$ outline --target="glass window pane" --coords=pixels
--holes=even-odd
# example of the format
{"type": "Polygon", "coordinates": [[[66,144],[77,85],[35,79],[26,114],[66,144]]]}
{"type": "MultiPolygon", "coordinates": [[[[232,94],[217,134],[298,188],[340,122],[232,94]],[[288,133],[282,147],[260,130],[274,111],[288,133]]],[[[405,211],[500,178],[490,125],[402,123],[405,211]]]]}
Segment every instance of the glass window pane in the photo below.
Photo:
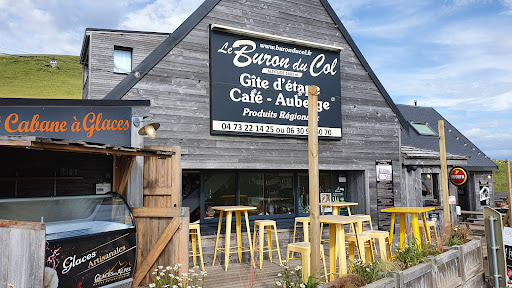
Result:
{"type": "Polygon", "coordinates": [[[265,173],[265,189],[264,210],[267,215],[280,214],[290,214],[295,213],[294,205],[295,203],[294,196],[293,173],[265,173]]]}
{"type": "Polygon", "coordinates": [[[121,50],[115,49],[114,52],[114,72],[117,73],[130,73],[132,69],[131,70],[132,62],[132,52],[128,50],[121,50]]]}
{"type": "MultiPolygon", "coordinates": [[[[319,177],[319,192],[320,202],[345,202],[346,177],[338,172],[322,172],[319,177]]],[[[304,213],[309,214],[309,177],[307,173],[299,173],[298,175],[299,213],[304,214],[304,213]]],[[[326,208],[326,212],[332,212],[332,208],[326,208]]],[[[341,211],[345,211],[344,207],[341,211]]]]}
{"type": "Polygon", "coordinates": [[[234,172],[205,172],[204,175],[205,211],[205,218],[219,217],[219,211],[215,210],[215,211],[210,207],[215,206],[236,205],[236,176],[234,172]]]}
{"type": "Polygon", "coordinates": [[[248,211],[249,215],[264,215],[264,200],[263,202],[264,194],[264,188],[263,181],[264,173],[240,173],[240,204],[243,205],[253,206],[259,208],[256,210],[252,210],[248,211]]]}
{"type": "Polygon", "coordinates": [[[411,124],[416,131],[421,135],[437,135],[435,131],[429,127],[426,123],[411,123],[411,124]]]}
{"type": "Polygon", "coordinates": [[[309,213],[309,181],[308,174],[306,173],[298,173],[298,198],[299,196],[298,203],[299,201],[298,206],[299,213],[303,214],[305,213],[309,213]]]}

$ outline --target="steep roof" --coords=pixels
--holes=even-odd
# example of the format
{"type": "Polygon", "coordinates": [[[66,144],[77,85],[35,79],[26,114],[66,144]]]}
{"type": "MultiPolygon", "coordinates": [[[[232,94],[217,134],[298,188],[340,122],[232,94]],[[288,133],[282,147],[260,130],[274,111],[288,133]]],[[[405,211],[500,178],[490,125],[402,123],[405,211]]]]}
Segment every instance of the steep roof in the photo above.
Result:
{"type": "MultiPolygon", "coordinates": [[[[178,44],[192,31],[195,27],[221,0],[205,0],[178,28],[151,53],[129,74],[103,98],[107,100],[121,100],[127,92],[134,86],[155,66],[178,44]]],[[[329,4],[327,0],[319,0],[351,48],[354,52],[364,68],[399,120],[402,126],[408,134],[409,127],[403,116],[369,65],[337,15],[329,4]]]]}
{"type": "Polygon", "coordinates": [[[414,129],[410,129],[409,134],[402,130],[401,145],[410,146],[417,148],[435,151],[439,151],[438,124],[438,120],[444,120],[445,124],[445,140],[447,153],[468,156],[467,164],[466,168],[471,171],[491,171],[497,169],[497,165],[491,160],[477,147],[432,107],[424,107],[398,104],[397,106],[407,121],[408,126],[412,122],[421,123],[425,123],[438,134],[431,136],[425,135],[421,135],[414,129]]]}

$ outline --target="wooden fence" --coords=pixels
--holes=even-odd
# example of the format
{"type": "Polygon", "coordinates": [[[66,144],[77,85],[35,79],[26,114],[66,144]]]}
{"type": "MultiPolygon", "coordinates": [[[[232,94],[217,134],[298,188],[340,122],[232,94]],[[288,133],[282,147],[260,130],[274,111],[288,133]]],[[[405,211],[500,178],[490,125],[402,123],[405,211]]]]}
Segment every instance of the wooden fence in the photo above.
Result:
{"type": "Polygon", "coordinates": [[[482,247],[480,240],[473,240],[463,245],[450,247],[449,250],[435,257],[430,257],[426,262],[402,271],[393,272],[393,277],[388,277],[365,286],[365,288],[429,288],[484,287],[482,247]]]}
{"type": "Polygon", "coordinates": [[[0,288],[6,288],[11,287],[20,288],[24,287],[39,288],[43,287],[43,279],[45,263],[45,246],[46,240],[45,223],[40,223],[0,220],[0,246],[3,250],[0,254],[0,288]]]}

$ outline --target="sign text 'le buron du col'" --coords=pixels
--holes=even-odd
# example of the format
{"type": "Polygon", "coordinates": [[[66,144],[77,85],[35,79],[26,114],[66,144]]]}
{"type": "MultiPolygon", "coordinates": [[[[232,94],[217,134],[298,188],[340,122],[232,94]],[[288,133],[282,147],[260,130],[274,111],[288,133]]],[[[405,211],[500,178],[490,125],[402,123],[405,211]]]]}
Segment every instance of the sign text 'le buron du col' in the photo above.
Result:
{"type": "Polygon", "coordinates": [[[324,50],[319,48],[275,41],[254,36],[240,35],[212,29],[210,41],[211,113],[211,133],[297,137],[307,137],[308,113],[307,85],[317,85],[320,91],[317,106],[319,121],[318,135],[325,139],[341,139],[341,95],[339,65],[339,51],[324,50]]]}

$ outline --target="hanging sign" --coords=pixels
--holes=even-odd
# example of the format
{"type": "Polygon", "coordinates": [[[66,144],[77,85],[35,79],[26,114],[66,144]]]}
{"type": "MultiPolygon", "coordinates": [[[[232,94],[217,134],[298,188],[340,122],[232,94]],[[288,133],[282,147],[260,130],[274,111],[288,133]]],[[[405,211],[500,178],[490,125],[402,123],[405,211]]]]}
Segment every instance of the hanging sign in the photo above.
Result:
{"type": "Polygon", "coordinates": [[[2,106],[0,109],[0,136],[35,136],[49,138],[64,139],[106,144],[125,146],[130,146],[131,142],[131,117],[132,113],[130,107],[90,107],[84,106],[78,107],[74,106],[70,107],[64,106],[2,106]]]}
{"type": "Polygon", "coordinates": [[[460,186],[466,183],[466,182],[468,178],[468,174],[466,170],[464,168],[460,167],[455,167],[450,171],[449,176],[450,182],[455,185],[460,186]]]}
{"type": "Polygon", "coordinates": [[[340,139],[342,134],[341,123],[341,99],[339,51],[329,50],[309,46],[295,43],[303,41],[270,40],[256,36],[239,35],[212,29],[210,36],[210,77],[211,133],[216,134],[260,135],[269,136],[301,137],[306,138],[308,134],[308,106],[307,85],[315,85],[319,87],[317,110],[318,114],[318,138],[340,139]]]}

